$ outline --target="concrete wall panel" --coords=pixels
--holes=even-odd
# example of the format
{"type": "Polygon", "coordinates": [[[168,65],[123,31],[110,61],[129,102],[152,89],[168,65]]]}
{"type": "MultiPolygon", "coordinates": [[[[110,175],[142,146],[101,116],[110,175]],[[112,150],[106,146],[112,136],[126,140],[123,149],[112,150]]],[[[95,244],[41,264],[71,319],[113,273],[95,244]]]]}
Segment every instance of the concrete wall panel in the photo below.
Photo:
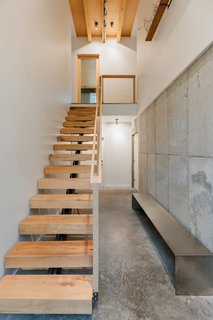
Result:
{"type": "Polygon", "coordinates": [[[213,46],[201,57],[193,64],[189,70],[189,93],[188,91],[189,99],[189,117],[188,121],[189,131],[189,156],[213,156],[213,111],[213,46]]]}
{"type": "Polygon", "coordinates": [[[189,192],[190,214],[190,228],[191,232],[197,236],[212,252],[213,250],[213,191],[213,158],[191,158],[189,164],[189,181],[190,185],[189,192]]]}
{"type": "Polygon", "coordinates": [[[168,152],[168,138],[167,119],[167,91],[164,91],[161,95],[156,101],[156,153],[161,154],[167,154],[168,152]]]}
{"type": "Polygon", "coordinates": [[[156,150],[156,106],[154,102],[147,110],[147,152],[150,154],[154,154],[156,150]]]}
{"type": "Polygon", "coordinates": [[[188,147],[187,143],[188,141],[187,122],[188,102],[188,82],[187,71],[168,89],[168,142],[169,154],[178,155],[187,155],[187,151],[188,147]]]}
{"type": "Polygon", "coordinates": [[[188,227],[189,225],[188,219],[189,215],[189,210],[188,187],[189,184],[188,179],[188,158],[186,157],[174,156],[170,155],[169,158],[169,210],[184,226],[188,227]]]}
{"type": "Polygon", "coordinates": [[[169,201],[168,196],[169,192],[168,187],[168,155],[156,155],[156,197],[157,201],[167,209],[168,209],[168,205],[169,201]]]}
{"type": "Polygon", "coordinates": [[[154,199],[156,196],[156,158],[155,154],[148,154],[148,163],[147,167],[148,167],[147,173],[148,177],[147,176],[148,186],[148,192],[154,199]]]}

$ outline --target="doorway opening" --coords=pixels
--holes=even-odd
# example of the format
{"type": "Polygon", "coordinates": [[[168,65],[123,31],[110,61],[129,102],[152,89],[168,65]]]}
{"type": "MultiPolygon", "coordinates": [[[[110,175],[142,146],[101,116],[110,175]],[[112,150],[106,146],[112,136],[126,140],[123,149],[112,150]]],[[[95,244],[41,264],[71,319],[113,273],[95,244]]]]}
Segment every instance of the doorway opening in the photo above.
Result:
{"type": "Polygon", "coordinates": [[[80,54],[77,56],[78,62],[78,103],[88,104],[92,104],[96,103],[97,93],[97,89],[99,82],[99,54],[80,54]]]}

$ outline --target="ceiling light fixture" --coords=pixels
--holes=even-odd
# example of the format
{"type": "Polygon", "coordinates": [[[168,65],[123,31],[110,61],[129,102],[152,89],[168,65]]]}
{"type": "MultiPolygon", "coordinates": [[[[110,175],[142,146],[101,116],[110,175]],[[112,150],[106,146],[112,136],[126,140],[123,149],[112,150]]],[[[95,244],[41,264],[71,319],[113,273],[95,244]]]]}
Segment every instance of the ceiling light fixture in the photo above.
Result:
{"type": "Polygon", "coordinates": [[[98,28],[98,21],[96,21],[94,22],[95,28],[96,31],[98,28]]]}
{"type": "Polygon", "coordinates": [[[110,23],[111,28],[113,29],[114,25],[114,22],[112,20],[110,23]]]}

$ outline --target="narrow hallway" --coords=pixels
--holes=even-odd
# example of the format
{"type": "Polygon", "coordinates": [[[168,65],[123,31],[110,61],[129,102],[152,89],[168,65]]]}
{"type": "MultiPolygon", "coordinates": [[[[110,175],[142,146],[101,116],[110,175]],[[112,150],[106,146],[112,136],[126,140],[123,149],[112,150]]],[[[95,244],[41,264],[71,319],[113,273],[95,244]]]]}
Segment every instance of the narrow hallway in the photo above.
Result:
{"type": "Polygon", "coordinates": [[[131,208],[131,190],[122,190],[106,189],[101,191],[100,196],[100,290],[99,301],[93,312],[93,316],[59,315],[0,315],[0,320],[122,320],[213,320],[213,297],[204,297],[176,296],[171,280],[162,263],[162,261],[168,260],[168,256],[162,249],[162,241],[152,228],[147,218],[143,215],[141,211],[133,211],[131,208]],[[161,252],[160,254],[153,243],[158,243],[158,248],[161,252]]]}

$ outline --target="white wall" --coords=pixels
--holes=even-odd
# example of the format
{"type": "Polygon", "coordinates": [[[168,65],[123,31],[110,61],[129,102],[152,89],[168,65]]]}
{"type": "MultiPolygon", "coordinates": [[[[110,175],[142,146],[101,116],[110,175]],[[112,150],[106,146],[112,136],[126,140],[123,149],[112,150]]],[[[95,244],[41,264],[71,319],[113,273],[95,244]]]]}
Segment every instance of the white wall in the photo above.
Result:
{"type": "Polygon", "coordinates": [[[0,119],[0,141],[1,155],[0,178],[0,244],[0,276],[3,272],[3,259],[5,254],[18,238],[18,224],[29,212],[29,200],[36,192],[36,182],[43,174],[43,166],[48,163],[48,156],[65,114],[65,107],[71,100],[71,83],[70,79],[71,71],[70,61],[71,57],[71,45],[70,10],[67,0],[0,0],[0,119]]]}
{"type": "Polygon", "coordinates": [[[117,126],[114,121],[114,123],[103,123],[103,135],[104,139],[103,144],[103,183],[104,187],[131,187],[131,122],[124,123],[120,122],[117,126]]]}
{"type": "Polygon", "coordinates": [[[172,2],[170,9],[166,11],[161,22],[154,39],[152,42],[145,42],[146,31],[143,27],[143,17],[149,17],[152,8],[150,0],[141,0],[138,12],[138,28],[143,28],[138,31],[137,39],[138,71],[138,98],[141,110],[147,107],[179,74],[183,72],[200,53],[210,45],[213,39],[212,33],[213,27],[213,21],[212,17],[213,7],[213,0],[176,0],[172,2]]]}
{"type": "Polygon", "coordinates": [[[73,38],[72,43],[72,81],[73,102],[77,102],[77,54],[100,54],[100,74],[122,75],[129,74],[133,75],[136,74],[136,64],[137,60],[136,49],[136,40],[128,38],[122,40],[121,43],[117,43],[116,40],[108,40],[105,44],[100,40],[96,40],[89,44],[86,38],[73,38]]]}

